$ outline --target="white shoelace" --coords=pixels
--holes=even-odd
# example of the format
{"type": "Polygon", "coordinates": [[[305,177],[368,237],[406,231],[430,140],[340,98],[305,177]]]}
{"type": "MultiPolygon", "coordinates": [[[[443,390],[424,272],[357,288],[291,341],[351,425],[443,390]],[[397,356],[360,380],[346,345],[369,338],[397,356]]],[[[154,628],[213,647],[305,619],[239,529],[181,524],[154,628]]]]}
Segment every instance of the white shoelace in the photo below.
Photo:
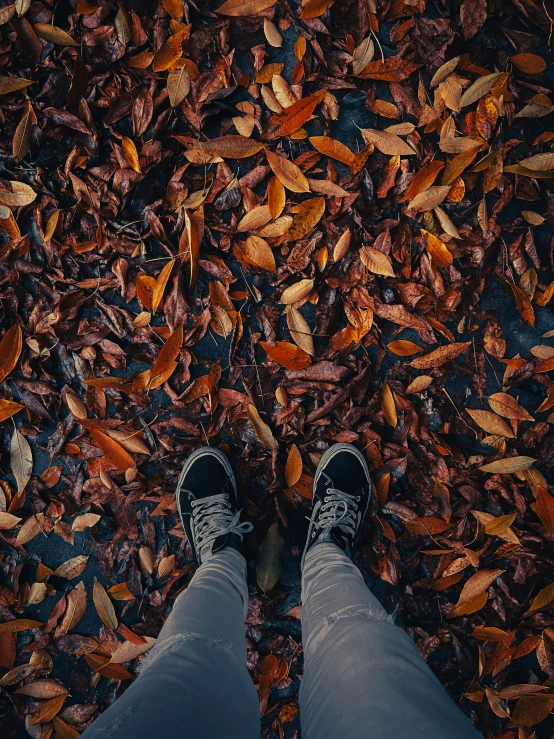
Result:
{"type": "Polygon", "coordinates": [[[195,545],[198,552],[207,550],[217,537],[227,534],[237,534],[242,542],[243,535],[253,530],[252,522],[239,522],[242,509],[233,514],[227,493],[223,493],[192,501],[192,510],[193,528],[195,539],[195,545]]]}
{"type": "Polygon", "coordinates": [[[324,536],[328,536],[330,532],[334,527],[339,527],[346,535],[354,535],[356,530],[357,524],[358,503],[360,500],[360,496],[350,495],[334,488],[327,488],[325,498],[319,512],[317,520],[314,523],[314,528],[321,529],[324,536]]]}

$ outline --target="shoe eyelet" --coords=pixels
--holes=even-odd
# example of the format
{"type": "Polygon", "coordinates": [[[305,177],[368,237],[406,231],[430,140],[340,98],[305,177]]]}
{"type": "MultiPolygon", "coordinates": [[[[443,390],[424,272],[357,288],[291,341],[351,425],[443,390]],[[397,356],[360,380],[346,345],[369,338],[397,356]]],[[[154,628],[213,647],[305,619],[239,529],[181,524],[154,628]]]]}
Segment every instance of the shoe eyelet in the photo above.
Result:
{"type": "Polygon", "coordinates": [[[361,496],[357,496],[356,499],[358,502],[361,500],[361,496]]]}

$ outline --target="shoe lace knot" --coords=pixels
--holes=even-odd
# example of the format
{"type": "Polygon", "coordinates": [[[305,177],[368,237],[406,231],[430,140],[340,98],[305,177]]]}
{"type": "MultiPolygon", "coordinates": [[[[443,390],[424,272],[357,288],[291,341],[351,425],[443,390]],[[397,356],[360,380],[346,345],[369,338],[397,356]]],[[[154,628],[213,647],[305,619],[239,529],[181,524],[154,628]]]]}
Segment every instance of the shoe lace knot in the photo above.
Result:
{"type": "Polygon", "coordinates": [[[326,489],[326,494],[320,509],[318,517],[314,524],[315,528],[321,529],[324,536],[328,535],[333,528],[337,527],[343,531],[346,535],[354,535],[356,530],[357,524],[358,504],[361,496],[351,495],[343,492],[335,488],[330,487],[326,489]]]}
{"type": "Polygon", "coordinates": [[[237,534],[242,542],[244,534],[249,533],[253,528],[252,523],[246,521],[241,523],[240,518],[243,509],[233,512],[227,493],[219,494],[192,501],[192,515],[195,544],[199,551],[219,537],[228,534],[237,534]]]}

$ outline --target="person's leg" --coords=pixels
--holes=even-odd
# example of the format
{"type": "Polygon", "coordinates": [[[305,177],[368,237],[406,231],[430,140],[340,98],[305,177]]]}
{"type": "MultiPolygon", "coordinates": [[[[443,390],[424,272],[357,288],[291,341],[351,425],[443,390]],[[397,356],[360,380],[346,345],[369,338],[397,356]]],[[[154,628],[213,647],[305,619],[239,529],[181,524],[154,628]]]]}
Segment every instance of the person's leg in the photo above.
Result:
{"type": "Polygon", "coordinates": [[[208,558],[197,571],[188,588],[177,598],[172,612],[147,660],[140,676],[118,700],[94,722],[84,734],[85,739],[163,739],[171,737],[182,739],[260,739],[260,712],[258,695],[247,668],[244,623],[248,594],[245,578],[246,563],[241,554],[233,549],[227,548],[208,558]]]}
{"type": "Polygon", "coordinates": [[[244,623],[248,601],[245,560],[241,552],[242,536],[253,528],[249,522],[240,523],[236,483],[227,458],[217,449],[203,448],[194,452],[185,464],[178,483],[176,495],[179,514],[194,556],[200,565],[186,590],[178,597],[140,676],[120,698],[86,730],[84,739],[164,739],[171,737],[182,739],[260,739],[260,710],[257,692],[248,672],[244,623]]]}
{"type": "Polygon", "coordinates": [[[365,584],[361,573],[350,559],[350,553],[369,503],[372,487],[364,456],[352,445],[336,444],[323,455],[315,475],[313,509],[307,541],[303,556],[302,629],[304,652],[304,673],[300,690],[300,713],[303,739],[390,739],[478,739],[479,735],[465,716],[451,700],[417,651],[414,643],[403,630],[395,625],[365,584]]]}
{"type": "Polygon", "coordinates": [[[341,736],[357,739],[478,739],[479,735],[470,722],[450,698],[419,654],[412,640],[405,631],[393,623],[378,601],[368,589],[359,570],[335,543],[322,542],[310,549],[306,556],[303,571],[303,586],[302,631],[304,651],[304,673],[300,690],[300,711],[303,739],[336,739],[341,736]]]}

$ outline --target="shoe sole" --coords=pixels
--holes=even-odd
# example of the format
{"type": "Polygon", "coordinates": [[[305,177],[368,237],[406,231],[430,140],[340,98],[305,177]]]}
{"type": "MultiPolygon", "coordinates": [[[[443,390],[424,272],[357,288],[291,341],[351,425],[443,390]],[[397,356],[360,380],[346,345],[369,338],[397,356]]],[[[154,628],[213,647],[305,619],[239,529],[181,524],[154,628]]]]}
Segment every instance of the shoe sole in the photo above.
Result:
{"type": "Polygon", "coordinates": [[[179,477],[176,490],[177,505],[180,518],[183,521],[180,504],[180,498],[179,493],[186,475],[195,460],[203,456],[209,456],[216,457],[222,463],[232,482],[236,502],[238,495],[236,481],[233,470],[227,457],[222,451],[217,448],[207,447],[201,447],[192,453],[185,463],[179,477]]]}
{"type": "MultiPolygon", "coordinates": [[[[366,460],[362,454],[357,448],[350,444],[340,442],[333,445],[326,450],[319,461],[314,478],[314,491],[325,467],[329,461],[337,454],[341,452],[346,452],[352,454],[360,461],[365,472],[369,487],[369,493],[366,506],[360,521],[360,527],[365,519],[371,498],[373,485],[370,476],[369,467],[366,460]]],[[[301,559],[301,568],[303,567],[304,561],[307,554],[309,543],[309,538],[312,528],[314,509],[312,509],[312,515],[310,519],[310,526],[308,531],[308,535],[301,559]]]]}

